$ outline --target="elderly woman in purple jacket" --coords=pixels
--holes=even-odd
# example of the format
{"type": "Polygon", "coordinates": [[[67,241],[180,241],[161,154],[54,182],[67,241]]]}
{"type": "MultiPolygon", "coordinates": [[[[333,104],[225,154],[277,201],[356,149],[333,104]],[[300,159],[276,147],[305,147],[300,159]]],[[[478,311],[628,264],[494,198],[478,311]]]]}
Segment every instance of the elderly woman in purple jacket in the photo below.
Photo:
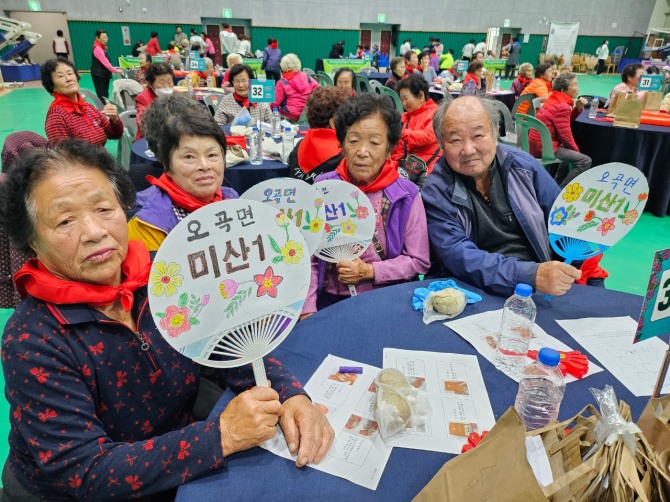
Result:
{"type": "Polygon", "coordinates": [[[303,318],[325,307],[349,296],[348,285],[356,285],[356,290],[360,293],[399,282],[411,280],[428,271],[430,264],[426,217],[422,200],[418,193],[418,188],[410,181],[399,177],[397,163],[391,159],[391,155],[400,139],[402,127],[400,116],[389,97],[371,93],[362,93],[354,96],[339,108],[334,117],[336,135],[343,149],[344,158],[336,170],[317,177],[316,182],[328,179],[341,179],[357,186],[368,196],[375,212],[376,226],[373,241],[365,252],[355,260],[329,264],[313,258],[310,289],[303,310],[303,318]]]}
{"type": "Polygon", "coordinates": [[[277,81],[281,78],[281,70],[280,63],[282,56],[281,49],[278,48],[278,42],[276,38],[270,37],[268,40],[268,46],[263,51],[261,69],[264,70],[267,78],[277,81]]]}

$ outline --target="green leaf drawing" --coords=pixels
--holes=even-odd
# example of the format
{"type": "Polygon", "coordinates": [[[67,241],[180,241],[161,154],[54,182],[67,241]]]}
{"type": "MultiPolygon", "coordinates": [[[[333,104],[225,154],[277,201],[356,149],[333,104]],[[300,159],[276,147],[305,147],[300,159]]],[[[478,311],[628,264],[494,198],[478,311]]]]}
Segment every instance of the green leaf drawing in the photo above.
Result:
{"type": "MultiPolygon", "coordinates": [[[[311,221],[311,219],[309,211],[305,211],[305,218],[307,223],[309,224],[311,221]]],[[[310,226],[306,227],[309,228],[309,227],[310,226]]]]}
{"type": "Polygon", "coordinates": [[[156,313],[155,316],[160,319],[164,318],[166,314],[162,312],[160,313],[156,313]]]}
{"type": "Polygon", "coordinates": [[[628,212],[630,203],[629,202],[628,200],[627,202],[623,212],[624,214],[628,212]]]}
{"type": "Polygon", "coordinates": [[[302,227],[300,227],[304,230],[310,230],[311,226],[310,228],[310,225],[306,225],[302,227]]]}
{"type": "Polygon", "coordinates": [[[239,309],[242,303],[250,296],[253,287],[250,287],[246,290],[242,290],[237,292],[231,299],[229,304],[224,311],[226,313],[226,317],[229,318],[235,315],[239,309]]]}
{"type": "Polygon", "coordinates": [[[346,202],[347,207],[352,214],[351,217],[355,217],[355,210],[351,204],[347,202],[347,204],[346,202]]]}
{"type": "Polygon", "coordinates": [[[185,307],[188,301],[188,294],[186,293],[182,293],[180,296],[178,304],[179,307],[185,307]]]}
{"type": "Polygon", "coordinates": [[[591,221],[591,222],[586,223],[577,228],[577,232],[582,232],[598,225],[598,222],[591,221]]]}
{"type": "Polygon", "coordinates": [[[277,255],[272,259],[272,263],[278,263],[282,261],[283,260],[283,256],[281,255],[277,255]]]}
{"type": "Polygon", "coordinates": [[[274,238],[272,236],[268,235],[272,249],[278,253],[281,253],[281,249],[278,245],[274,238]]]}
{"type": "Polygon", "coordinates": [[[189,321],[191,325],[199,325],[200,323],[200,322],[197,318],[193,317],[189,317],[189,321]]]}
{"type": "Polygon", "coordinates": [[[333,230],[328,234],[327,238],[327,242],[329,243],[339,234],[340,230],[339,228],[333,228],[333,230]]]}

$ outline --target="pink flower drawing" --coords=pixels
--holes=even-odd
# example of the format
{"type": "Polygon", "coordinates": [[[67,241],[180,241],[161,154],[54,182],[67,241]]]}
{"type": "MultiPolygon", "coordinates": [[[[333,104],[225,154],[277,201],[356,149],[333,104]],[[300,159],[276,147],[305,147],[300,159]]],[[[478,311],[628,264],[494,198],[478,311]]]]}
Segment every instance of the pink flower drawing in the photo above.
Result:
{"type": "Polygon", "coordinates": [[[283,280],[283,278],[279,276],[275,276],[273,273],[272,267],[268,267],[265,272],[265,274],[259,274],[254,276],[254,281],[258,284],[257,297],[267,294],[275,299],[277,295],[277,287],[283,280]]]}

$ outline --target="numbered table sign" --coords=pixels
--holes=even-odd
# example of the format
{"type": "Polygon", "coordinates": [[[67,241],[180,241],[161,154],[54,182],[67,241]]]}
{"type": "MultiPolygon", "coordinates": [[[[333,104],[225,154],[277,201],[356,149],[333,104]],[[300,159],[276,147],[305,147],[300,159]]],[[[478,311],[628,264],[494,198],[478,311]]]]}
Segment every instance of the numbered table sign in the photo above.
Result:
{"type": "Polygon", "coordinates": [[[234,367],[253,362],[257,385],[263,385],[264,373],[262,357],[276,347],[286,337],[297,321],[308,291],[311,271],[310,254],[300,231],[286,216],[277,213],[275,208],[259,202],[237,199],[209,204],[186,217],[170,232],[158,250],[152,266],[149,284],[149,296],[152,314],[159,331],[172,347],[200,364],[216,367],[234,367]]]}
{"type": "Polygon", "coordinates": [[[634,340],[635,343],[653,337],[670,333],[670,248],[655,252],[653,260],[652,269],[634,340]]]}
{"type": "Polygon", "coordinates": [[[457,63],[457,71],[460,73],[466,72],[470,63],[466,60],[458,60],[457,63]]]}
{"type": "Polygon", "coordinates": [[[325,225],[323,237],[315,255],[323,260],[336,263],[343,260],[352,260],[362,255],[370,243],[374,234],[375,226],[375,214],[369,199],[358,187],[341,180],[326,180],[313,185],[322,195],[324,207],[325,225]]]}
{"type": "Polygon", "coordinates": [[[264,203],[275,208],[277,212],[285,215],[293,221],[304,237],[310,254],[315,252],[321,241],[325,225],[323,202],[321,195],[317,189],[302,180],[291,178],[277,178],[264,181],[252,187],[243,194],[240,198],[253,200],[264,203]]]}
{"type": "Polygon", "coordinates": [[[661,91],[663,82],[663,75],[643,75],[640,79],[638,87],[639,91],[644,91],[657,92],[661,91]]]}
{"type": "Polygon", "coordinates": [[[548,220],[548,226],[550,241],[555,250],[569,262],[575,259],[583,259],[603,251],[612,246],[630,231],[637,222],[644,209],[648,196],[648,183],[643,173],[633,166],[621,163],[610,163],[587,170],[577,177],[563,189],[553,204],[548,220]],[[597,246],[589,248],[590,243],[597,246]],[[589,249],[595,251],[588,254],[589,249]]]}
{"type": "Polygon", "coordinates": [[[249,99],[250,102],[259,102],[270,103],[274,102],[275,96],[275,81],[271,79],[269,80],[261,80],[255,79],[251,81],[249,99]]]}
{"type": "Polygon", "coordinates": [[[191,57],[190,59],[189,57],[189,69],[191,70],[204,72],[206,69],[206,64],[204,59],[199,57],[194,57],[196,58],[191,57]]]}

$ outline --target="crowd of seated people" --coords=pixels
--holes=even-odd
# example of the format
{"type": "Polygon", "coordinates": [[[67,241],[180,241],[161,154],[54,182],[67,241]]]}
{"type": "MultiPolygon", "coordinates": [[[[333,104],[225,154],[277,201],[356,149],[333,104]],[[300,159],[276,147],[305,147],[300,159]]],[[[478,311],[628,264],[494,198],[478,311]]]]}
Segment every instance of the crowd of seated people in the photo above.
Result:
{"type": "MultiPolygon", "coordinates": [[[[230,124],[245,108],[253,120],[270,121],[271,105],[249,103],[249,86],[255,72],[230,55],[227,83],[234,91],[222,99],[214,117],[189,94],[172,94],[173,72],[167,63],[148,63],[145,73],[147,87],[137,98],[138,137],[144,135],[162,170],[146,178],[149,186],[136,194],[129,177],[102,148],[108,138],[119,138],[123,130],[115,106],[107,105],[101,112],[80,98],[77,69],[66,59],[52,59],[42,67],[43,87],[55,97],[45,122],[49,145],[40,141],[21,152],[0,188],[0,226],[20,250],[34,253],[14,277],[23,299],[7,326],[3,340],[5,380],[16,391],[9,394],[11,413],[10,452],[5,470],[15,497],[91,498],[106,486],[108,470],[138,482],[115,487],[113,497],[172,495],[181,479],[163,474],[162,461],[185,440],[192,446],[186,463],[195,476],[221,468],[230,454],[259,445],[272,436],[279,422],[299,467],[325,458],[334,435],[323,414],[312,404],[295,378],[274,359],[266,364],[272,388],[255,388],[249,367],[213,373],[219,388],[231,387],[239,395],[213,420],[198,416],[195,405],[200,380],[213,377],[169,347],[156,328],[146,302],[150,255],[183,218],[207,204],[239,197],[224,181],[227,141],[219,124],[230,124]],[[118,385],[116,372],[132,367],[141,372],[128,399],[130,416],[113,408],[118,385]],[[33,364],[12,356],[20,343],[51,376],[42,386],[24,384],[34,380],[33,364]],[[53,410],[55,420],[42,420],[27,403],[38,400],[53,410]],[[98,341],[113,365],[99,365],[98,341]],[[47,345],[39,340],[45,326],[55,334],[47,345]],[[58,459],[39,455],[44,448],[60,449],[58,459]],[[169,405],[164,415],[154,412],[168,397],[169,405]],[[127,454],[140,458],[134,466],[125,461],[127,454]],[[37,435],[45,439],[39,447],[30,440],[37,435]],[[151,360],[139,346],[148,343],[151,360]],[[75,399],[58,399],[65,390],[75,399]],[[106,454],[104,467],[95,461],[106,454]]],[[[532,66],[519,68],[518,94],[532,93],[548,98],[536,116],[550,129],[556,156],[575,165],[571,172],[559,171],[554,178],[531,155],[497,142],[500,116],[490,100],[483,99],[480,53],[473,51],[461,97],[436,104],[428,94],[434,71],[429,53],[408,52],[405,58],[393,58],[388,86],[397,91],[405,111],[401,116],[389,96],[355,92],[356,74],[348,68],[337,72],[335,86],[323,87],[303,72],[296,54],[283,56],[274,104],[286,119],[297,121],[305,109],[310,128],[289,157],[289,175],[311,183],[338,178],[358,186],[372,202],[376,224],[373,242],[359,258],[331,264],[313,257],[311,282],[301,319],[350,296],[350,284],[361,293],[423,276],[451,277],[496,295],[509,296],[518,282],[528,282],[536,291],[556,296],[566,294],[575,282],[601,286],[607,273],[597,267],[583,274],[579,262],[568,265],[557,259],[549,244],[546,222],[560,187],[591,166],[589,158],[580,154],[570,132],[570,122],[583,107],[574,73],[558,76],[552,63],[539,64],[531,81],[532,66]],[[403,178],[400,167],[418,161],[424,168],[421,180],[403,178]]],[[[626,68],[617,92],[636,93],[640,68],[626,68]]],[[[538,149],[537,138],[531,135],[531,148],[538,149]]]]}

